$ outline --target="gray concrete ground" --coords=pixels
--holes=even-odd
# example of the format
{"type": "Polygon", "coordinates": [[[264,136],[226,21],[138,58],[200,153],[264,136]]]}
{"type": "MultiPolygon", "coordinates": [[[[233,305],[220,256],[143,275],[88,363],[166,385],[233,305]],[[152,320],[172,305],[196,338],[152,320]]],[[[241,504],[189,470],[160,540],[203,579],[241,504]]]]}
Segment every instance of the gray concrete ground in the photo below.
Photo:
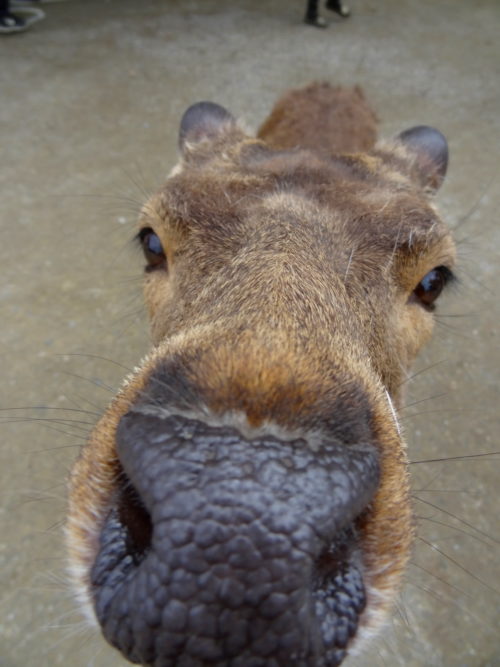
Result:
{"type": "MultiPolygon", "coordinates": [[[[0,38],[1,309],[0,341],[2,430],[0,453],[0,597],[0,664],[5,667],[106,666],[123,664],[116,654],[81,623],[65,584],[62,532],[66,473],[80,443],[124,374],[148,348],[148,334],[140,294],[141,258],[130,243],[137,209],[147,192],[157,187],[175,160],[178,120],[186,106],[202,97],[219,101],[256,128],[281,90],[319,78],[362,85],[381,117],[383,134],[390,135],[417,123],[435,124],[449,136],[452,168],[438,200],[459,241],[461,284],[440,309],[436,337],[416,369],[427,369],[415,379],[404,418],[413,461],[499,451],[499,271],[500,5],[497,0],[385,0],[352,0],[353,18],[322,31],[301,24],[304,2],[250,0],[76,1],[46,5],[47,19],[25,34],[0,38]]],[[[420,535],[403,595],[387,631],[363,659],[353,659],[350,665],[500,666],[500,512],[498,504],[500,460],[497,456],[412,466],[420,535]]]]}

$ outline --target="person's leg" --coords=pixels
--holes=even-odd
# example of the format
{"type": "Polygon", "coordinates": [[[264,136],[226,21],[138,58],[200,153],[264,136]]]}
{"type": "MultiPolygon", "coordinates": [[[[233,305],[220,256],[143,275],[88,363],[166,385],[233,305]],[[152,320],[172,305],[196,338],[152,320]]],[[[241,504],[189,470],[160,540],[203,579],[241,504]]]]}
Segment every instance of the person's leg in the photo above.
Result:
{"type": "Polygon", "coordinates": [[[318,11],[318,4],[319,0],[307,0],[306,12],[304,20],[305,23],[319,27],[326,27],[326,23],[323,18],[319,16],[318,11]]]}

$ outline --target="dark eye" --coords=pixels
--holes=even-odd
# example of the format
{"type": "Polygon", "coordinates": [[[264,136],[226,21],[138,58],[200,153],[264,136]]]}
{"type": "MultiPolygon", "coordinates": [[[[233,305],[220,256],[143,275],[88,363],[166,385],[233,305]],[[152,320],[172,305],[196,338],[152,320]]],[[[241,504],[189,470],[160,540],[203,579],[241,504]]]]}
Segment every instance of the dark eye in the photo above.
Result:
{"type": "Polygon", "coordinates": [[[150,228],[144,228],[139,233],[138,237],[147,262],[146,270],[149,271],[159,268],[166,268],[166,256],[160,239],[156,233],[150,228]]]}
{"type": "Polygon", "coordinates": [[[454,277],[452,273],[446,266],[439,266],[428,272],[415,289],[413,293],[416,299],[425,307],[432,310],[434,307],[434,303],[441,293],[446,284],[454,277]]]}

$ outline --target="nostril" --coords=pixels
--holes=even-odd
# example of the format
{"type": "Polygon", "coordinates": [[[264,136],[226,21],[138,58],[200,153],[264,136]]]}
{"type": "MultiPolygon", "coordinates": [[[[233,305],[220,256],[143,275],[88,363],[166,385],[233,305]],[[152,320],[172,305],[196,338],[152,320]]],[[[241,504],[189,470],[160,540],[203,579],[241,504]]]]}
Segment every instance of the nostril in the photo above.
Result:
{"type": "Polygon", "coordinates": [[[346,561],[350,560],[358,544],[358,539],[356,531],[352,525],[349,526],[336,536],[334,541],[323,548],[316,560],[315,567],[314,588],[320,588],[324,587],[326,582],[342,568],[346,561]]]}
{"type": "Polygon", "coordinates": [[[101,529],[100,540],[100,549],[91,570],[91,582],[95,596],[96,612],[99,618],[105,617],[108,607],[117,587],[134,573],[146,557],[151,547],[152,533],[152,524],[151,519],[138,494],[129,481],[123,476],[121,480],[121,486],[115,498],[115,502],[101,529]]]}
{"type": "Polygon", "coordinates": [[[359,617],[366,605],[366,592],[362,574],[363,568],[361,560],[359,539],[356,528],[352,524],[339,534],[333,543],[323,550],[316,561],[312,585],[317,617],[322,619],[324,642],[341,650],[345,649],[350,639],[356,634],[359,617]]]}
{"type": "Polygon", "coordinates": [[[117,506],[119,520],[126,530],[126,552],[131,555],[136,565],[140,563],[147,553],[151,545],[152,533],[152,525],[151,518],[137,492],[129,481],[125,480],[120,491],[117,506]]]}

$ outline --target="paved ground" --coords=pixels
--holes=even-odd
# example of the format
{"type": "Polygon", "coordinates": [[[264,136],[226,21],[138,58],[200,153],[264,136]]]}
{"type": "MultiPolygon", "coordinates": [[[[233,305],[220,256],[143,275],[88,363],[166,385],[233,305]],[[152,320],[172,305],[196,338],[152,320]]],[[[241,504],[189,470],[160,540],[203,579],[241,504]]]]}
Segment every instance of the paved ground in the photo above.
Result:
{"type": "MultiPolygon", "coordinates": [[[[417,123],[436,124],[450,137],[451,173],[438,199],[460,242],[461,285],[442,308],[436,338],[417,368],[429,368],[415,380],[409,407],[404,413],[412,460],[499,451],[499,272],[500,6],[497,0],[420,0],[353,0],[353,17],[322,32],[301,24],[304,1],[224,0],[76,1],[46,5],[47,19],[25,34],[0,38],[1,213],[0,358],[3,379],[0,395],[3,416],[15,422],[2,425],[0,456],[0,664],[6,667],[115,666],[122,662],[80,623],[64,584],[64,555],[61,544],[66,472],[81,440],[127,369],[147,350],[148,336],[140,295],[141,259],[131,245],[136,211],[146,192],[156,187],[175,160],[177,122],[186,106],[202,97],[219,101],[256,127],[282,89],[319,78],[362,85],[380,114],[383,134],[390,135],[417,123]],[[14,407],[52,406],[54,411],[14,407]]],[[[498,504],[500,457],[414,465],[416,495],[431,504],[417,503],[421,534],[404,594],[389,630],[364,660],[353,660],[350,665],[421,666],[500,665],[500,528],[498,504]]]]}

